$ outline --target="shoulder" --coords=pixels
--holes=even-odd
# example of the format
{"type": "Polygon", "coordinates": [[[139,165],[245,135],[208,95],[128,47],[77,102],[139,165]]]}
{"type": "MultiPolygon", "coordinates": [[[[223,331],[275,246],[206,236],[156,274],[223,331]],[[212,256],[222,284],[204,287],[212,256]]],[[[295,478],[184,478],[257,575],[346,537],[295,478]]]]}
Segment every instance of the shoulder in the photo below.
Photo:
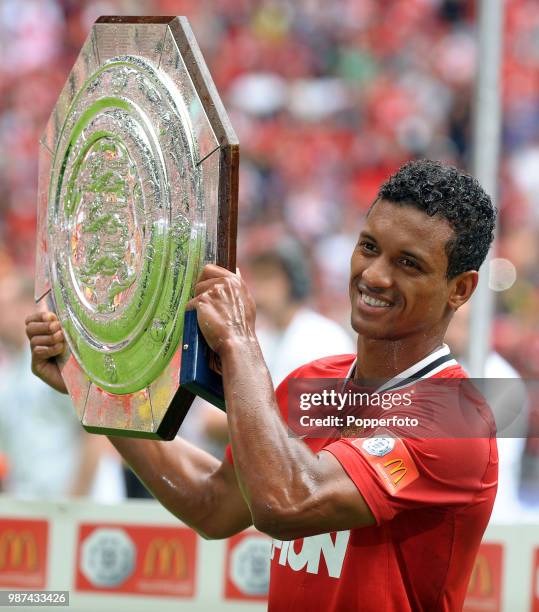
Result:
{"type": "Polygon", "coordinates": [[[441,478],[445,476],[448,480],[457,476],[461,479],[471,478],[479,481],[484,473],[487,466],[497,459],[493,444],[493,438],[484,437],[462,438],[441,438],[407,439],[405,443],[411,454],[420,465],[429,467],[429,472],[441,478]]]}
{"type": "Polygon", "coordinates": [[[465,379],[469,378],[469,374],[466,371],[460,364],[455,361],[454,360],[451,364],[441,369],[437,372],[433,373],[429,378],[442,378],[461,379],[465,379]]]}
{"type": "Polygon", "coordinates": [[[295,379],[301,379],[346,378],[348,375],[356,358],[356,354],[345,354],[341,355],[336,355],[320,358],[307,363],[295,369],[280,383],[276,389],[276,394],[277,400],[282,410],[282,403],[284,402],[288,392],[289,382],[295,379]]]}
{"type": "Polygon", "coordinates": [[[477,505],[484,509],[485,517],[490,515],[497,484],[497,460],[495,452],[495,440],[452,440],[430,439],[414,440],[390,437],[379,431],[376,437],[351,439],[340,438],[322,449],[333,454],[344,470],[357,487],[370,509],[378,525],[391,520],[400,512],[432,507],[463,510],[477,505]]]}

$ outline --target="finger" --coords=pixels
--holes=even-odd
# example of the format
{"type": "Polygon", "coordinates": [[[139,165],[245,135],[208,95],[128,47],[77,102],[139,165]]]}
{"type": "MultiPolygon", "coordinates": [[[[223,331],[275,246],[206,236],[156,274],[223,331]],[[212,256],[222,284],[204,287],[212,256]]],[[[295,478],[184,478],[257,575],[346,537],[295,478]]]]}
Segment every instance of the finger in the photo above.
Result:
{"type": "Polygon", "coordinates": [[[59,343],[63,343],[64,339],[63,332],[59,331],[54,334],[46,335],[35,336],[30,339],[30,346],[33,348],[39,346],[52,346],[59,343]]]}
{"type": "Polygon", "coordinates": [[[195,297],[190,300],[187,303],[185,307],[185,311],[195,310],[197,307],[199,301],[199,297],[195,297]]]}
{"type": "Polygon", "coordinates": [[[215,287],[221,282],[222,282],[222,278],[214,278],[203,281],[199,281],[195,286],[194,291],[195,297],[215,287]]]}
{"type": "Polygon", "coordinates": [[[29,325],[28,324],[33,322],[37,322],[58,321],[57,316],[53,312],[47,311],[45,312],[35,312],[27,316],[25,320],[25,324],[29,325]]]}
{"type": "Polygon", "coordinates": [[[198,282],[204,281],[213,278],[219,278],[226,277],[235,276],[231,271],[224,268],[215,264],[206,264],[203,269],[198,279],[198,282]]]}
{"type": "Polygon", "coordinates": [[[214,278],[198,281],[194,288],[194,292],[195,296],[187,303],[185,309],[190,310],[196,308],[199,303],[201,298],[209,297],[211,292],[214,296],[222,296],[227,290],[229,294],[233,294],[236,288],[240,287],[240,282],[235,274],[229,272],[226,278],[221,276],[214,278]]]}
{"type": "Polygon", "coordinates": [[[25,324],[28,325],[28,324],[33,322],[42,321],[42,314],[38,312],[34,312],[27,316],[25,320],[25,324]]]}
{"type": "Polygon", "coordinates": [[[33,357],[39,360],[49,359],[61,355],[66,349],[66,344],[62,342],[63,343],[58,343],[51,346],[37,346],[32,349],[32,353],[33,357]]]}
{"type": "Polygon", "coordinates": [[[29,339],[34,336],[39,335],[47,335],[55,333],[61,330],[60,322],[56,321],[50,322],[37,322],[27,323],[26,328],[26,334],[29,339]]]}
{"type": "Polygon", "coordinates": [[[56,314],[52,312],[48,311],[44,313],[43,314],[43,320],[46,321],[52,322],[54,321],[58,321],[58,318],[56,314]]]}
{"type": "Polygon", "coordinates": [[[211,298],[210,300],[208,294],[209,293],[205,292],[195,297],[188,301],[185,307],[185,310],[195,310],[200,311],[201,308],[206,307],[211,305],[211,298]]]}
{"type": "Polygon", "coordinates": [[[29,339],[35,336],[40,335],[46,335],[51,333],[50,327],[51,323],[34,322],[26,323],[26,334],[29,339]]]}
{"type": "Polygon", "coordinates": [[[195,285],[194,294],[198,295],[216,288],[223,289],[232,289],[241,287],[241,279],[231,272],[225,277],[222,276],[200,281],[195,285]]]}
{"type": "Polygon", "coordinates": [[[241,280],[242,276],[242,275],[239,267],[236,267],[236,274],[241,280]]]}

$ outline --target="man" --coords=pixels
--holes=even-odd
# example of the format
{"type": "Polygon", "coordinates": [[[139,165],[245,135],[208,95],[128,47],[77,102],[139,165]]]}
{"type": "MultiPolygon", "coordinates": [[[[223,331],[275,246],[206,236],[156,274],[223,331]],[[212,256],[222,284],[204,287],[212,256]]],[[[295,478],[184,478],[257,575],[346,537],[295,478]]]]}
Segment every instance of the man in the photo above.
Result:
{"type": "MultiPolygon", "coordinates": [[[[222,539],[252,524],[275,538],[271,570],[269,610],[386,611],[461,609],[474,558],[494,502],[497,473],[496,443],[492,438],[407,440],[391,438],[382,449],[364,439],[306,440],[290,437],[281,413],[287,410],[287,378],[275,393],[254,332],[255,305],[241,277],[213,265],[205,267],[189,306],[197,310],[199,323],[210,346],[221,356],[231,444],[222,464],[181,439],[168,444],[145,440],[113,439],[113,443],[155,495],[173,513],[205,537],[222,539]]],[[[374,379],[415,376],[459,377],[464,375],[442,342],[452,314],[469,299],[477,284],[479,268],[492,241],[495,213],[489,198],[473,178],[433,161],[408,163],[382,187],[370,211],[351,259],[350,290],[352,327],[358,334],[357,355],[321,359],[296,370],[294,377],[374,379]]],[[[34,372],[54,387],[66,392],[60,373],[51,358],[63,352],[64,342],[58,321],[50,314],[28,318],[27,332],[32,346],[34,372]]]]}

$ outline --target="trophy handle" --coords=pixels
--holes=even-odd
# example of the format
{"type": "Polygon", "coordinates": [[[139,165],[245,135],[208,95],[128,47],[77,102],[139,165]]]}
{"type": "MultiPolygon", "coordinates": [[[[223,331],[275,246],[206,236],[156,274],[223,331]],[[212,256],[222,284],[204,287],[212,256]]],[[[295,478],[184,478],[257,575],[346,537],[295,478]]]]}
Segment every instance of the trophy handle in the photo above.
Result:
{"type": "Polygon", "coordinates": [[[226,412],[223,385],[221,374],[219,356],[210,349],[198,325],[196,310],[185,311],[180,376],[180,387],[187,390],[211,403],[226,412]]]}

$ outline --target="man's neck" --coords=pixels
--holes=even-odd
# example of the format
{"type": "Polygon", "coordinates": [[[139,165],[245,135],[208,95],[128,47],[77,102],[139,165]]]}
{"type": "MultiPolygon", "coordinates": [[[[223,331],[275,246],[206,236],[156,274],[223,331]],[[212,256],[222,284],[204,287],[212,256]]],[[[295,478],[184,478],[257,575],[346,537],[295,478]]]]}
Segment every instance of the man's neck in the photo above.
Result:
{"type": "Polygon", "coordinates": [[[420,343],[407,340],[398,340],[394,341],[366,339],[358,336],[357,362],[354,379],[391,379],[420,361],[443,345],[443,336],[431,338],[420,343]]]}

